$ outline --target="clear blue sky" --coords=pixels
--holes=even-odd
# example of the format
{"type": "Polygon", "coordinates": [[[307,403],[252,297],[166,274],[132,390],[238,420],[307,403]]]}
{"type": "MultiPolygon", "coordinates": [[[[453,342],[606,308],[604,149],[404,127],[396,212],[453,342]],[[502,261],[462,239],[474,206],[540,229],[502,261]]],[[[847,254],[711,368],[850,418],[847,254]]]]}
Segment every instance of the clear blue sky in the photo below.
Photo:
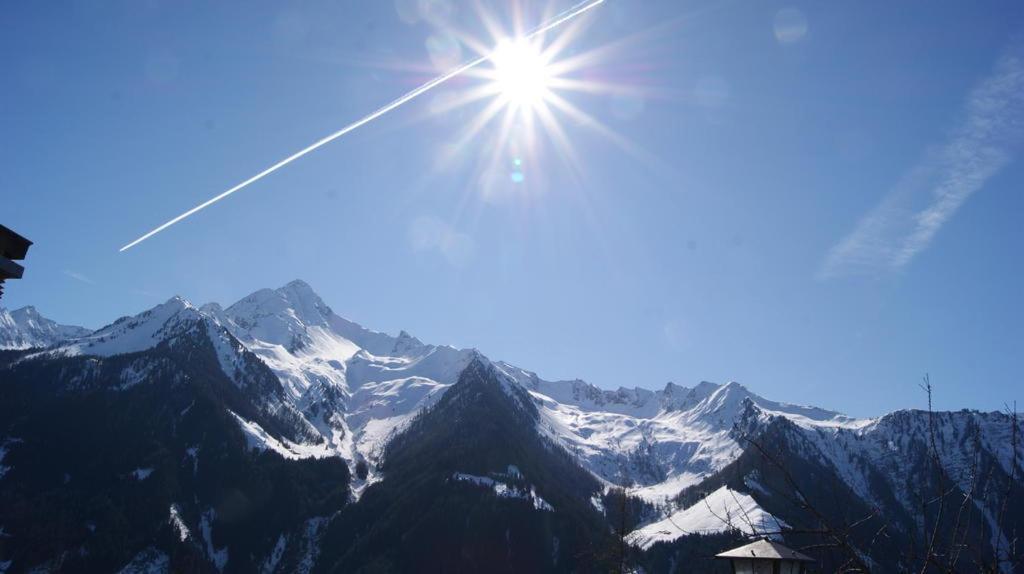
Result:
{"type": "MultiPolygon", "coordinates": [[[[925,403],[917,382],[931,372],[939,407],[997,409],[1020,396],[1024,350],[1024,202],[1021,148],[1024,6],[1019,2],[704,2],[613,0],[594,10],[561,58],[589,54],[571,77],[621,88],[558,94],[616,134],[615,138],[553,109],[577,163],[565,162],[566,147],[549,135],[503,141],[496,121],[460,147],[453,145],[489,100],[442,112],[441,104],[480,83],[461,78],[341,139],[123,254],[116,249],[147,230],[394,98],[437,72],[430,67],[474,54],[450,35],[453,30],[488,38],[469,2],[434,0],[303,2],[122,1],[10,4],[0,19],[0,221],[34,240],[23,281],[9,283],[4,306],[35,305],[54,320],[97,327],[180,294],[195,302],[231,302],[258,288],[303,278],[340,314],[380,331],[408,330],[427,342],[472,346],[551,378],[582,378],[607,388],[735,380],[772,399],[815,404],[863,416],[925,403]],[[523,182],[507,179],[521,155],[523,182]]],[[[491,2],[496,20],[509,22],[508,2],[491,2]]],[[[537,22],[541,5],[526,3],[523,18],[537,22]]]]}

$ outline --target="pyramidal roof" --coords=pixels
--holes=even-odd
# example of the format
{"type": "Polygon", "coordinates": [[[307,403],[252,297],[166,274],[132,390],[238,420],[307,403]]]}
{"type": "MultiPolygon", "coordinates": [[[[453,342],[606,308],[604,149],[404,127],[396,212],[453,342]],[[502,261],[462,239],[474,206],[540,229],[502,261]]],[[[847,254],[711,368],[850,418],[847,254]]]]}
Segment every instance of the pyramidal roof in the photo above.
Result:
{"type": "Polygon", "coordinates": [[[815,561],[808,556],[787,547],[777,542],[767,539],[762,539],[752,543],[718,554],[715,558],[725,558],[729,559],[746,558],[753,558],[771,560],[792,560],[810,562],[815,561]]]}

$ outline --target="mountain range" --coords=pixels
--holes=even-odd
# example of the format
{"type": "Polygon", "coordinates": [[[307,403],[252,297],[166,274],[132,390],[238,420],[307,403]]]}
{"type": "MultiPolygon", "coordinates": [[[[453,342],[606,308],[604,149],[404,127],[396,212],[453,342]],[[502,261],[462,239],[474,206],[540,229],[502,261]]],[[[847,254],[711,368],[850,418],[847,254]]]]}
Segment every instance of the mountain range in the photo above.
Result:
{"type": "Polygon", "coordinates": [[[866,420],[823,409],[771,401],[734,382],[606,390],[580,380],[554,381],[473,350],[428,344],[403,331],[395,336],[369,330],[336,314],[306,283],[296,280],[278,289],[262,289],[225,308],[215,303],[197,306],[180,297],[95,330],[57,324],[30,307],[0,313],[0,571],[112,572],[458,572],[729,571],[713,555],[752,537],[775,537],[813,556],[822,572],[851,568],[881,572],[941,565],[948,571],[1022,571],[1016,534],[1024,524],[1024,447],[1017,438],[1024,427],[1012,412],[902,410],[866,420]]]}

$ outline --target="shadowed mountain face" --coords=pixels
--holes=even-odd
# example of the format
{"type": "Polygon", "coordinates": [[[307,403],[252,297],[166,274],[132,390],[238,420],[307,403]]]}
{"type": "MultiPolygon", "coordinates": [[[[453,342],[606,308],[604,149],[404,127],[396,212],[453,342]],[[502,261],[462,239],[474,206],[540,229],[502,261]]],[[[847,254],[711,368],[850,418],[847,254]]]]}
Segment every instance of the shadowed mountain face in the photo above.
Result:
{"type": "MultiPolygon", "coordinates": [[[[200,319],[178,330],[176,336],[144,351],[107,357],[81,355],[26,359],[25,352],[5,352],[0,359],[4,401],[0,401],[0,455],[3,465],[0,469],[0,556],[8,571],[114,572],[131,563],[141,568],[163,564],[165,571],[216,571],[230,562],[232,571],[256,571],[265,557],[274,555],[276,540],[283,537],[302,542],[310,530],[348,502],[349,470],[338,458],[287,460],[271,452],[252,452],[237,417],[255,421],[280,438],[303,436],[296,418],[280,408],[282,390],[275,376],[253,355],[240,353],[234,378],[224,372],[206,326],[200,319]]],[[[297,564],[311,551],[297,542],[280,555],[281,563],[297,564]]]]}
{"type": "MultiPolygon", "coordinates": [[[[827,410],[770,401],[736,383],[602,390],[581,381],[545,381],[535,374],[466,349],[426,344],[403,332],[398,337],[371,331],[337,316],[307,284],[297,281],[275,290],[262,289],[226,308],[214,303],[197,307],[180,297],[94,331],[57,325],[29,309],[0,315],[0,438],[0,572],[51,571],[369,572],[476,571],[537,572],[606,571],[629,563],[656,572],[725,568],[707,557],[752,536],[778,536],[809,551],[830,572],[854,557],[870,569],[886,571],[920,564],[906,549],[921,547],[930,532],[970,549],[950,569],[967,573],[1009,551],[1022,516],[1020,422],[1001,413],[900,411],[875,419],[855,419],[827,410]],[[949,502],[940,514],[934,493],[945,492],[949,502]],[[846,532],[840,545],[825,532],[846,532]]],[[[1002,571],[1020,567],[1005,560],[1002,571]]]]}
{"type": "Polygon", "coordinates": [[[334,571],[421,571],[424,565],[441,572],[540,572],[591,571],[608,561],[612,541],[602,516],[588,501],[602,489],[599,481],[575,464],[571,456],[534,430],[539,415],[526,390],[502,379],[498,371],[480,359],[474,359],[437,404],[424,411],[387,446],[382,471],[386,479],[369,487],[359,502],[342,512],[325,538],[324,569],[334,571]]]}

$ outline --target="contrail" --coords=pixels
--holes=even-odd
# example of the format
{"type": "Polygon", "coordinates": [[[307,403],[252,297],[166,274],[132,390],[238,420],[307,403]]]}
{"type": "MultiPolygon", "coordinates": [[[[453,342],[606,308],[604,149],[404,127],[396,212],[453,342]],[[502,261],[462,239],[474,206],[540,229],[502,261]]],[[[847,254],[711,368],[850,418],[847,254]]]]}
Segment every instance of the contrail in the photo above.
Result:
{"type": "MultiPolygon", "coordinates": [[[[370,122],[445,82],[493,58],[495,52],[491,51],[419,86],[364,117],[317,141],[225,191],[175,217],[120,248],[118,252],[123,252],[177,223],[274,172],[288,164],[370,122]]],[[[528,39],[551,30],[607,1],[605,0],[586,0],[562,12],[523,36],[528,39]]]]}

